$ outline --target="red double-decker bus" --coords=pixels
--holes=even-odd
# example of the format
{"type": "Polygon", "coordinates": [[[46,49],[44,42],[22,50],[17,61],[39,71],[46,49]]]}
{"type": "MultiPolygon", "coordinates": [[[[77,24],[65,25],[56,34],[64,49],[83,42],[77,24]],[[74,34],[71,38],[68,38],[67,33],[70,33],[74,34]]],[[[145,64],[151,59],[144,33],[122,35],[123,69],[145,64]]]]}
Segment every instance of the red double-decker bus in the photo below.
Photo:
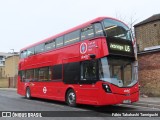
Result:
{"type": "Polygon", "coordinates": [[[130,30],[127,25],[120,21],[113,18],[107,17],[99,17],[83,24],[51,37],[29,46],[21,49],[20,54],[19,70],[18,83],[17,93],[29,99],[32,97],[42,98],[54,100],[65,101],[68,105],[73,106],[77,104],[87,104],[100,106],[101,105],[110,105],[124,103],[130,103],[138,101],[139,97],[139,92],[137,76],[137,69],[136,52],[134,52],[133,38],[130,30]]]}

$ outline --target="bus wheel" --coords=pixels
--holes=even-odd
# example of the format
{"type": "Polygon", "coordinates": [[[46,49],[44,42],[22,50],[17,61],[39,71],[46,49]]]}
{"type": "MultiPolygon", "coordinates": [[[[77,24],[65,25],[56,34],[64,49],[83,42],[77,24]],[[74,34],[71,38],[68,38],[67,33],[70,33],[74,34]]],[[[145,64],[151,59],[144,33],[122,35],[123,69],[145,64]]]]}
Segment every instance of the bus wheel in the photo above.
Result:
{"type": "Polygon", "coordinates": [[[31,95],[30,88],[28,86],[26,89],[26,93],[25,97],[28,99],[31,99],[31,95]]]}
{"type": "Polygon", "coordinates": [[[73,89],[70,89],[67,93],[66,100],[67,104],[72,107],[75,107],[76,105],[76,95],[73,89]]]}

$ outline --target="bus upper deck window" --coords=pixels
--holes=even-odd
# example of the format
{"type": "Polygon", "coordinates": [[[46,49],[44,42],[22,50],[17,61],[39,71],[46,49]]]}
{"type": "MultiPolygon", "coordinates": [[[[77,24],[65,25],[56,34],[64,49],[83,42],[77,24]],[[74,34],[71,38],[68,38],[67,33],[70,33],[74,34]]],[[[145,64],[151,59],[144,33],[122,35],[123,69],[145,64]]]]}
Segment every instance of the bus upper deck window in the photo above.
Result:
{"type": "Polygon", "coordinates": [[[81,30],[81,40],[84,40],[89,39],[94,37],[94,33],[93,26],[88,26],[90,27],[87,27],[81,30]]]}
{"type": "Polygon", "coordinates": [[[95,30],[95,35],[98,36],[103,36],[104,34],[103,35],[103,30],[101,24],[102,23],[96,23],[94,24],[95,30]]]}

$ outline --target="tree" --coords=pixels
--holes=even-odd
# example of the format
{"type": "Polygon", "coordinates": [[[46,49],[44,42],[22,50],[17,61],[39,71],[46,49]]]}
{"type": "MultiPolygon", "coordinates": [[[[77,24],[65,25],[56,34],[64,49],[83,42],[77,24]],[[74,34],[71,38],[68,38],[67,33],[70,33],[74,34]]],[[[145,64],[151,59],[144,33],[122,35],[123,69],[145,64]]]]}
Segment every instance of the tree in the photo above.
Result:
{"type": "Polygon", "coordinates": [[[137,19],[135,17],[136,13],[132,14],[130,17],[122,16],[121,14],[117,13],[116,14],[116,18],[120,20],[125,22],[129,27],[130,29],[133,34],[133,36],[135,36],[134,27],[135,22],[136,24],[137,19]]]}

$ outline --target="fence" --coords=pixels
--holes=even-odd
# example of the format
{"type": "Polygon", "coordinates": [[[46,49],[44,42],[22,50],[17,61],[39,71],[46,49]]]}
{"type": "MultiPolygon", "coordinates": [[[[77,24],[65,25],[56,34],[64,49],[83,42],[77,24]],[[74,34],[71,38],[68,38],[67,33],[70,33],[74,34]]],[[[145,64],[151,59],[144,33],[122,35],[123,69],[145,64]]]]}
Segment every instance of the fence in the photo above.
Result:
{"type": "Polygon", "coordinates": [[[17,76],[13,77],[9,77],[8,80],[8,88],[16,88],[17,86],[17,76]]]}

